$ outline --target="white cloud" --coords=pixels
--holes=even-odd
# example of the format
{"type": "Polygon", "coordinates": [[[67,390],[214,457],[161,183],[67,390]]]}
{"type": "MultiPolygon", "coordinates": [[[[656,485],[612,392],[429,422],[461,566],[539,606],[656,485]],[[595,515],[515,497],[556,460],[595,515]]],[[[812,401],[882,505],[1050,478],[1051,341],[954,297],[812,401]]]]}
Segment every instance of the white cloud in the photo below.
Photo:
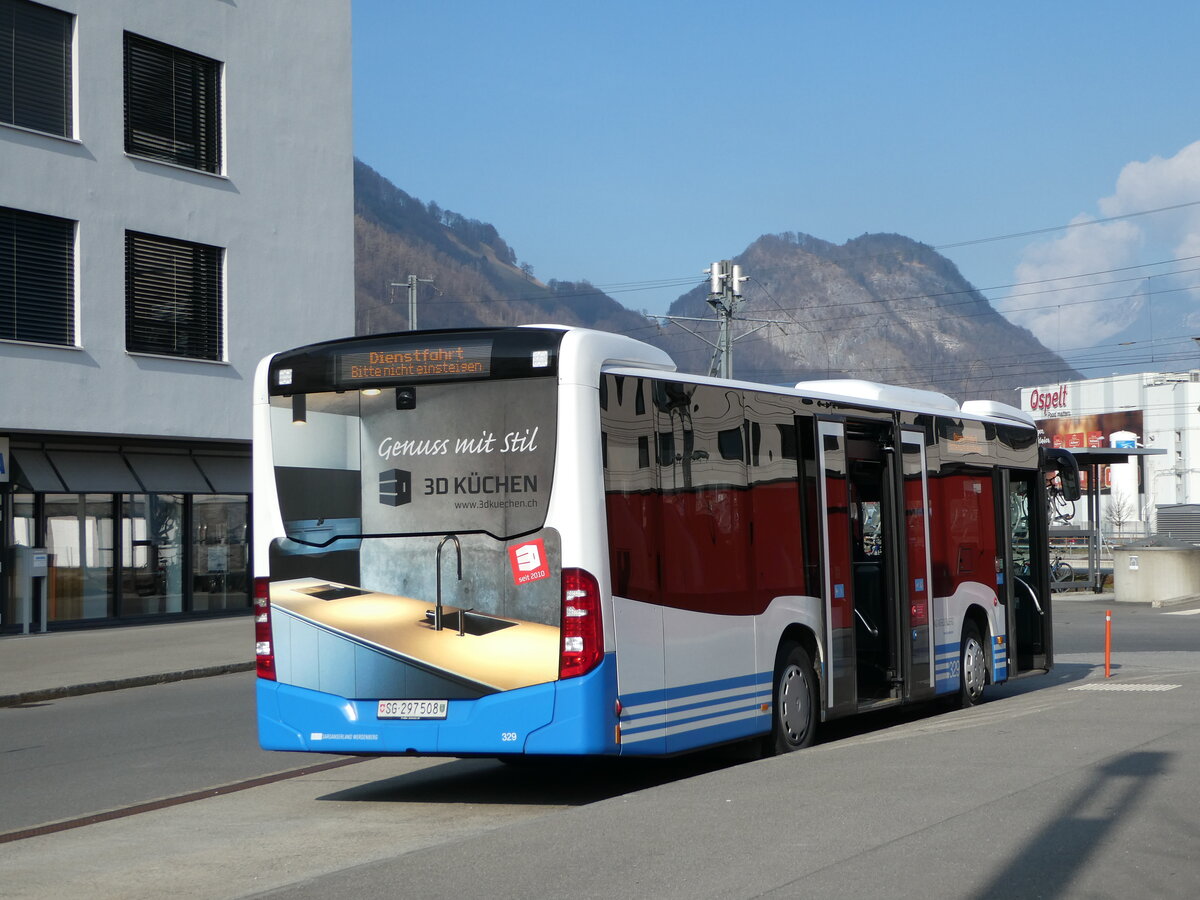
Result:
{"type": "MultiPolygon", "coordinates": [[[[1012,320],[1031,329],[1049,348],[1062,350],[1094,346],[1122,331],[1145,305],[1144,287],[1134,283],[1100,284],[1130,275],[1085,275],[1116,268],[1200,255],[1200,206],[1071,228],[1059,237],[1029,245],[1017,267],[1014,281],[1037,282],[1079,275],[1083,276],[1015,289],[1014,296],[995,304],[1012,320]],[[1057,287],[1072,288],[1051,293],[1030,293],[1057,287]]],[[[1171,157],[1129,162],[1119,173],[1114,194],[1097,200],[1098,216],[1082,213],[1071,224],[1078,224],[1200,200],[1200,140],[1171,157]]],[[[1145,275],[1194,267],[1200,260],[1162,269],[1146,268],[1145,275]]]]}
{"type": "MultiPolygon", "coordinates": [[[[1104,216],[1114,216],[1171,206],[1200,199],[1200,140],[1180,150],[1175,156],[1166,159],[1156,156],[1145,162],[1134,161],[1125,166],[1118,177],[1115,194],[1099,200],[1099,208],[1104,216]]],[[[1200,222],[1200,214],[1193,207],[1186,210],[1148,216],[1139,224],[1151,230],[1167,230],[1200,222]]]]}

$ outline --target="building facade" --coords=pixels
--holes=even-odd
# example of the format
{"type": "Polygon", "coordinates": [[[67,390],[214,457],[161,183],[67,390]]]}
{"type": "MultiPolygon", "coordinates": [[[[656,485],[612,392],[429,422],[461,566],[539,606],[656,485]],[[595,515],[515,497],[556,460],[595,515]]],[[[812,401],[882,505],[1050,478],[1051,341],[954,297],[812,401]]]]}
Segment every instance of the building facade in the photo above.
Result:
{"type": "Polygon", "coordinates": [[[256,363],[266,353],[353,331],[353,195],[349,0],[265,0],[236,4],[218,0],[45,0],[0,0],[0,380],[0,633],[222,612],[249,608],[250,393],[256,363]]]}
{"type": "MultiPolygon", "coordinates": [[[[1129,535],[1156,531],[1156,507],[1200,503],[1200,369],[1181,373],[1145,373],[1121,375],[1020,389],[1020,405],[1037,419],[1043,443],[1070,449],[1106,447],[1141,447],[1166,451],[1131,463],[1106,467],[1101,488],[1101,531],[1129,535]]],[[[1086,523],[1086,512],[1080,503],[1073,525],[1086,523]]]]}

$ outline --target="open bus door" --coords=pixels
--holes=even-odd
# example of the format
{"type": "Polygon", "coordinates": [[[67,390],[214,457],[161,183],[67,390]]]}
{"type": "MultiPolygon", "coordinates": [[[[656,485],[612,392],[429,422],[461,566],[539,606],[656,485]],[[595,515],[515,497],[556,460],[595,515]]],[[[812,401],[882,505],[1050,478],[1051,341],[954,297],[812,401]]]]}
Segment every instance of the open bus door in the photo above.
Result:
{"type": "Polygon", "coordinates": [[[932,684],[929,618],[929,551],[923,431],[903,436],[901,459],[896,457],[892,423],[819,421],[818,426],[821,472],[822,536],[825,547],[825,593],[826,639],[830,666],[826,684],[826,705],[835,715],[873,705],[896,702],[932,684]]]}
{"type": "Polygon", "coordinates": [[[900,610],[902,622],[907,621],[905,654],[906,658],[906,696],[910,698],[931,695],[934,689],[934,652],[932,618],[931,552],[929,526],[929,490],[924,429],[902,430],[900,435],[901,517],[901,539],[904,545],[901,598],[904,607],[900,610]]]}
{"type": "Polygon", "coordinates": [[[1039,471],[1013,471],[1006,473],[1008,530],[1000,532],[1012,536],[1008,546],[1017,549],[1007,571],[1013,572],[1010,611],[1010,664],[1015,663],[1017,672],[1048,670],[1053,664],[1053,632],[1049,560],[1047,552],[1049,544],[1049,491],[1058,492],[1065,501],[1074,502],[1081,497],[1080,472],[1076,458],[1070,451],[1058,448],[1041,447],[1039,471]]]}
{"type": "Polygon", "coordinates": [[[998,586],[998,593],[1006,606],[1009,664],[1016,673],[1048,669],[1052,661],[1051,644],[1050,588],[1045,549],[1048,545],[1048,531],[1045,513],[1044,477],[1040,471],[1002,470],[997,474],[1000,481],[997,496],[1006,498],[1007,502],[997,503],[998,534],[1008,536],[1001,543],[1003,583],[998,586]]]}
{"type": "Polygon", "coordinates": [[[819,420],[817,425],[822,544],[825,550],[823,571],[826,668],[823,684],[826,692],[825,705],[829,715],[845,714],[856,710],[856,682],[853,614],[853,581],[851,563],[848,480],[844,422],[819,420]]]}

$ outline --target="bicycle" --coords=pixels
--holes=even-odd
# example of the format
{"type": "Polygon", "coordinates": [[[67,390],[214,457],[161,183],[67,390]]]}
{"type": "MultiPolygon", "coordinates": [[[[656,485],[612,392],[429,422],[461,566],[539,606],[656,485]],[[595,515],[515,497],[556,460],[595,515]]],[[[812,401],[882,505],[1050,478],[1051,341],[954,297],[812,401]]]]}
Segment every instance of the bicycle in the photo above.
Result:
{"type": "Polygon", "coordinates": [[[1073,566],[1064,560],[1060,554],[1052,560],[1050,569],[1051,579],[1053,583],[1057,584],[1070,583],[1074,583],[1075,573],[1073,566]]]}
{"type": "Polygon", "coordinates": [[[1075,502],[1064,499],[1061,490],[1053,487],[1047,493],[1048,512],[1052,523],[1065,525],[1070,523],[1074,518],[1076,510],[1075,502]]]}

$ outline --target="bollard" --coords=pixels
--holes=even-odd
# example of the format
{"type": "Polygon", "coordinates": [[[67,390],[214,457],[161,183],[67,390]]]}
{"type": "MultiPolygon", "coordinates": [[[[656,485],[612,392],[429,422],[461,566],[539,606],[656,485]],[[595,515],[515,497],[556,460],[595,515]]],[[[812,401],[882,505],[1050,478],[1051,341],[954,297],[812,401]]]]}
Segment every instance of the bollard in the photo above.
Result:
{"type": "Polygon", "coordinates": [[[1112,615],[1111,610],[1106,610],[1105,639],[1105,675],[1106,679],[1110,677],[1111,667],[1111,643],[1112,621],[1112,615]]]}

